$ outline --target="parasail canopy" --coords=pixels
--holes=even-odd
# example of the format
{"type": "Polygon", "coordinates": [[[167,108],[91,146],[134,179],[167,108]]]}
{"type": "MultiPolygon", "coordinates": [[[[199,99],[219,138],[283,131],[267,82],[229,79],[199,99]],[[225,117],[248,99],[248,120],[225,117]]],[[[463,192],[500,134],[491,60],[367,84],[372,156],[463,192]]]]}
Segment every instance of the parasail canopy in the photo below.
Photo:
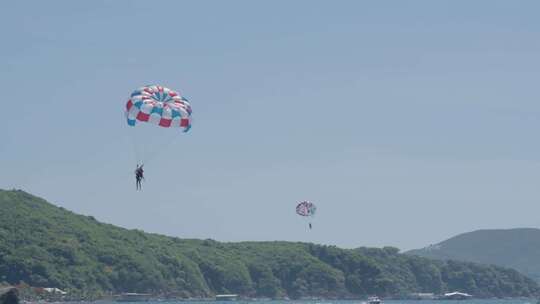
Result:
{"type": "Polygon", "coordinates": [[[317,207],[312,203],[308,201],[301,201],[296,207],[296,213],[301,216],[311,217],[315,215],[317,207]]]}
{"type": "Polygon", "coordinates": [[[175,91],[159,85],[150,85],[139,88],[132,93],[126,105],[126,115],[128,126],[134,126],[139,122],[146,122],[166,128],[181,128],[186,133],[191,127],[191,118],[192,110],[188,100],[175,91]]]}

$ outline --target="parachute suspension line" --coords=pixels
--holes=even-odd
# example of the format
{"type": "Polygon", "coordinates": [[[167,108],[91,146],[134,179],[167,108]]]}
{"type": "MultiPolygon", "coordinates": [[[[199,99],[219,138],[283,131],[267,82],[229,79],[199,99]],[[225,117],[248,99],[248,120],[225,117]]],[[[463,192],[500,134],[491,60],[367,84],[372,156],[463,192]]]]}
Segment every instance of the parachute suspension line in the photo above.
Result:
{"type": "Polygon", "coordinates": [[[164,143],[159,149],[154,149],[151,153],[147,153],[149,154],[144,156],[146,157],[140,159],[141,164],[145,164],[149,163],[154,160],[157,156],[159,156],[162,151],[166,151],[175,141],[175,139],[174,137],[164,143]]]}
{"type": "MultiPolygon", "coordinates": [[[[136,131],[132,130],[133,127],[129,126],[128,127],[128,136],[134,151],[133,155],[135,159],[136,164],[141,164],[142,160],[141,153],[136,143],[136,139],[133,133],[136,131]]],[[[122,117],[125,122],[126,116],[126,115],[125,111],[122,111],[122,117]]]]}
{"type": "Polygon", "coordinates": [[[152,161],[164,151],[167,151],[170,146],[175,142],[175,139],[173,138],[163,142],[163,143],[159,148],[145,149],[145,145],[138,140],[134,134],[130,134],[130,138],[134,153],[135,160],[138,165],[151,163],[152,161]]]}
{"type": "Polygon", "coordinates": [[[140,165],[143,161],[141,155],[141,153],[136,143],[136,140],[132,134],[129,135],[133,147],[134,155],[136,164],[140,165]]]}

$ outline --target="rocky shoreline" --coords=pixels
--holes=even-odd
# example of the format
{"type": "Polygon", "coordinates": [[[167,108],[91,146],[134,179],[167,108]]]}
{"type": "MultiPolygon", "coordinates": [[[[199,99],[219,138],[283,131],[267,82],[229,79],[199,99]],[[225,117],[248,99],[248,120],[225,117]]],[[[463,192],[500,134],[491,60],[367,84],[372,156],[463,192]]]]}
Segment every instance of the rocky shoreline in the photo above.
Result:
{"type": "Polygon", "coordinates": [[[4,288],[0,288],[0,304],[19,304],[19,298],[17,289],[13,287],[6,287],[4,288]]]}

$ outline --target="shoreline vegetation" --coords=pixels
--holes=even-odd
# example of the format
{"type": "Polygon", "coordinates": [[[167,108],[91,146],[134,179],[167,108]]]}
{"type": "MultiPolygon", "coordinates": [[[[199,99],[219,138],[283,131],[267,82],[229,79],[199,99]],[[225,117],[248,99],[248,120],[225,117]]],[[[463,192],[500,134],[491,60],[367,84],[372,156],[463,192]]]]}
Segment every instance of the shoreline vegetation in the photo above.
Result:
{"type": "MultiPolygon", "coordinates": [[[[192,297],[188,298],[176,297],[165,297],[157,295],[145,294],[131,294],[127,297],[121,294],[115,295],[103,295],[99,297],[92,297],[84,298],[69,296],[63,296],[32,291],[34,289],[41,289],[27,286],[0,286],[0,289],[8,289],[12,291],[9,297],[0,298],[0,304],[17,304],[21,303],[26,304],[34,303],[87,302],[147,302],[247,302],[282,301],[289,301],[293,302],[298,301],[358,301],[362,304],[367,304],[370,296],[329,297],[322,297],[308,296],[292,299],[286,296],[273,298],[265,297],[256,297],[240,296],[231,300],[219,300],[216,296],[210,297],[192,297]]],[[[444,296],[444,294],[433,294],[429,297],[420,297],[416,294],[411,294],[403,297],[397,296],[388,296],[380,299],[386,301],[430,301],[475,300],[516,300],[533,301],[538,304],[538,300],[536,296],[523,297],[496,297],[478,298],[474,297],[466,298],[449,298],[444,296]]]]}
{"type": "Polygon", "coordinates": [[[430,260],[426,258],[401,254],[395,247],[344,249],[338,247],[296,242],[249,242],[227,243],[210,240],[183,239],[121,228],[96,221],[93,217],[79,215],[20,190],[6,191],[0,190],[0,279],[4,285],[17,285],[22,299],[30,301],[43,299],[52,300],[83,300],[114,299],[114,295],[125,293],[149,294],[158,299],[211,299],[217,294],[238,294],[241,299],[365,299],[369,294],[389,299],[405,299],[416,293],[442,294],[455,291],[465,292],[477,298],[534,298],[540,296],[540,288],[536,282],[512,269],[466,262],[430,260]],[[65,291],[65,295],[42,292],[46,287],[65,291]]]}

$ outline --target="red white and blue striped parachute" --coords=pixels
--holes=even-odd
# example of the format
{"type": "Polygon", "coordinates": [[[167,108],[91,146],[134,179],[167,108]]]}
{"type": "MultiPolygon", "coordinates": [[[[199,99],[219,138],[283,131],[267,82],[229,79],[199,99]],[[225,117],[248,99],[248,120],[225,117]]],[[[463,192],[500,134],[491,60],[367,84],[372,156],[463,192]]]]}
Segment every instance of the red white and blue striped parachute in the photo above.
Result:
{"type": "Polygon", "coordinates": [[[301,201],[296,207],[296,213],[301,216],[310,217],[314,216],[316,212],[316,205],[308,201],[301,201]]]}
{"type": "Polygon", "coordinates": [[[169,89],[158,85],[145,86],[134,91],[131,96],[126,105],[126,115],[128,126],[135,126],[138,122],[146,122],[167,128],[182,128],[185,133],[191,128],[191,117],[192,109],[187,99],[181,96],[175,91],[169,89]]]}

